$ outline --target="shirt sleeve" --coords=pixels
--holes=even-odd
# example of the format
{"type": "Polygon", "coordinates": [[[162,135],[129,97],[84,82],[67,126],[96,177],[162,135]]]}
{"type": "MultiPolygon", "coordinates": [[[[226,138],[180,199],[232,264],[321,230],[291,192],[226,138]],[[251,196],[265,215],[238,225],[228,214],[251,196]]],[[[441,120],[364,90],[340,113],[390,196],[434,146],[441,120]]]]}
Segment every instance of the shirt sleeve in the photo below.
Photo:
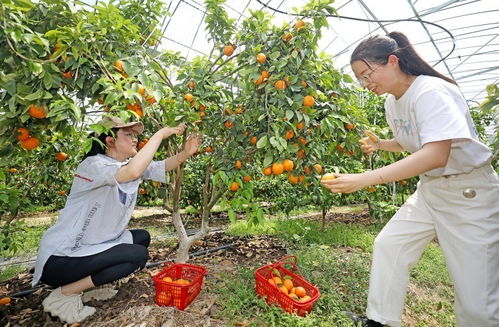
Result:
{"type": "Polygon", "coordinates": [[[466,142],[470,142],[472,137],[469,130],[466,119],[465,114],[456,103],[452,97],[444,92],[437,90],[432,90],[421,95],[416,102],[415,112],[417,128],[421,142],[421,146],[427,143],[445,140],[451,140],[455,143],[466,142]]]}
{"type": "Polygon", "coordinates": [[[165,160],[160,160],[162,161],[152,161],[146,169],[143,174],[141,178],[144,180],[153,180],[159,182],[165,183],[166,181],[165,160]]]}
{"type": "Polygon", "coordinates": [[[93,156],[86,159],[79,165],[74,176],[75,189],[79,191],[91,190],[106,185],[116,185],[117,183],[115,176],[116,172],[124,163],[105,160],[97,156],[93,156]]]}

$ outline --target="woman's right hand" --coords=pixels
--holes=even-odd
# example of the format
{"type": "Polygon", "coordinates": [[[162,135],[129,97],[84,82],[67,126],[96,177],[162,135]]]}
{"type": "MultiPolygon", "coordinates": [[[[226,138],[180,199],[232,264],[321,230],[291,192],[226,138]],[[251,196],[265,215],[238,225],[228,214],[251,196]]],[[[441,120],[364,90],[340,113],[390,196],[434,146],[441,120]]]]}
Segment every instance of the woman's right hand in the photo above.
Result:
{"type": "Polygon", "coordinates": [[[366,130],[364,133],[367,136],[359,140],[361,150],[365,153],[365,154],[370,155],[375,151],[379,149],[380,149],[380,139],[375,133],[366,130]]]}
{"type": "Polygon", "coordinates": [[[161,130],[163,134],[163,138],[167,138],[174,134],[178,135],[182,135],[185,131],[186,127],[186,123],[182,123],[175,127],[165,127],[161,129],[161,130]]]}

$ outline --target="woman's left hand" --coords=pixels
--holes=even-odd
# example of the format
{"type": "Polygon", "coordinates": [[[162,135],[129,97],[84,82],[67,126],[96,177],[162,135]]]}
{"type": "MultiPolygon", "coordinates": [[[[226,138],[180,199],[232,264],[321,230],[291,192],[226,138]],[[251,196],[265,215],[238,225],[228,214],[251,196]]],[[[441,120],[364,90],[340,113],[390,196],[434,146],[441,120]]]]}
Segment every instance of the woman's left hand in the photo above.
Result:
{"type": "Polygon", "coordinates": [[[321,184],[327,188],[332,192],[339,193],[351,193],[359,190],[369,185],[365,184],[366,178],[361,174],[335,174],[336,178],[331,180],[321,181],[321,184]]]}
{"type": "Polygon", "coordinates": [[[198,134],[192,133],[194,134],[189,135],[186,141],[184,149],[187,152],[189,156],[191,156],[197,152],[201,144],[201,136],[198,134]]]}

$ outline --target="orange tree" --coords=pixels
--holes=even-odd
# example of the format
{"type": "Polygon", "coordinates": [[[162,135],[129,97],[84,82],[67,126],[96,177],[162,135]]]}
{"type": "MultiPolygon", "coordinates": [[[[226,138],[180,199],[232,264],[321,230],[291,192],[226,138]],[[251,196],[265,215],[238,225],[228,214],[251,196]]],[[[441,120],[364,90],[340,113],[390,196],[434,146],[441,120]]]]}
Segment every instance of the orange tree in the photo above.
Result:
{"type": "MultiPolygon", "coordinates": [[[[236,220],[235,211],[244,210],[250,223],[257,223],[263,219],[263,209],[255,199],[254,181],[263,178],[273,178],[300,188],[306,197],[311,192],[306,188],[319,187],[319,180],[323,171],[313,173],[314,165],[325,163],[332,169],[334,158],[345,157],[344,169],[355,166],[358,137],[351,126],[350,107],[357,102],[356,93],[350,90],[350,77],[336,70],[330,57],[317,52],[321,31],[327,24],[326,16],[335,10],[326,3],[311,2],[299,12],[297,18],[280,26],[271,25],[270,16],[261,11],[253,11],[242,23],[242,28],[236,31],[234,22],[223,9],[221,0],[208,0],[206,22],[211,39],[215,45],[209,56],[198,57],[188,62],[171,53],[164,53],[149,64],[167,88],[157,108],[148,112],[151,119],[145,123],[161,122],[170,125],[186,120],[191,127],[204,135],[204,143],[199,156],[189,161],[191,165],[204,170],[199,177],[196,173],[184,184],[184,169],[173,171],[170,179],[167,205],[173,214],[174,222],[180,241],[177,261],[186,261],[190,245],[209,231],[209,213],[216,203],[227,209],[231,220],[236,220]],[[198,234],[187,237],[178,208],[181,187],[189,191],[191,204],[197,208],[202,219],[201,228],[198,234]],[[172,73],[172,63],[178,67],[172,73]]],[[[173,141],[169,149],[176,148],[173,141]]]]}
{"type": "MultiPolygon", "coordinates": [[[[226,207],[233,221],[237,210],[246,210],[250,222],[257,223],[263,219],[263,210],[254,199],[253,181],[262,178],[274,178],[303,189],[304,194],[308,194],[306,187],[319,187],[320,173],[310,171],[317,163],[328,169],[338,165],[334,158],[347,157],[341,165],[343,169],[357,166],[354,153],[358,138],[353,131],[351,115],[357,95],[349,89],[350,77],[336,70],[330,57],[317,52],[322,29],[327,26],[326,16],[335,12],[327,1],[312,1],[299,12],[297,18],[280,26],[271,25],[270,16],[261,11],[254,11],[242,24],[242,28],[236,31],[234,22],[223,9],[221,0],[207,0],[207,28],[215,45],[210,55],[187,61],[178,54],[170,51],[154,52],[150,48],[157,35],[156,25],[163,9],[158,1],[121,1],[116,4],[101,4],[90,10],[73,11],[62,1],[32,3],[26,0],[2,2],[3,27],[0,40],[2,44],[0,85],[2,90],[0,129],[2,136],[1,151],[8,157],[40,158],[39,166],[51,166],[49,153],[66,152],[69,158],[77,158],[76,149],[88,149],[89,141],[81,141],[88,131],[101,132],[105,127],[93,123],[103,112],[110,112],[125,119],[141,119],[149,132],[161,126],[187,122],[191,129],[204,134],[204,143],[199,155],[188,163],[203,168],[196,180],[203,181],[198,185],[184,183],[184,165],[170,173],[164,205],[171,211],[179,240],[178,261],[187,261],[189,247],[209,231],[209,212],[217,202],[226,207]],[[180,213],[181,188],[198,187],[199,196],[190,198],[201,214],[202,220],[200,232],[188,237],[180,213]]],[[[163,155],[176,153],[182,146],[182,138],[166,139],[163,155]]],[[[69,168],[63,167],[46,173],[47,185],[57,185],[53,180],[69,168]]],[[[38,182],[38,176],[34,173],[29,176],[38,182]]]]}
{"type": "Polygon", "coordinates": [[[158,32],[154,30],[159,18],[164,12],[159,1],[122,1],[112,4],[101,4],[89,10],[82,4],[80,10],[75,11],[64,1],[42,1],[35,3],[28,0],[3,1],[0,7],[1,22],[0,41],[0,128],[1,178],[22,191],[23,197],[36,206],[57,202],[61,205],[68,190],[71,173],[77,162],[79,149],[88,147],[90,143],[81,143],[87,133],[87,126],[96,116],[107,110],[119,111],[124,118],[141,116],[141,112],[135,106],[134,95],[140,95],[140,72],[134,71],[128,72],[128,64],[120,60],[147,50],[144,44],[148,45],[157,38],[158,32]],[[19,170],[16,174],[4,175],[12,168],[19,170]],[[139,16],[136,8],[141,8],[139,16]]]}

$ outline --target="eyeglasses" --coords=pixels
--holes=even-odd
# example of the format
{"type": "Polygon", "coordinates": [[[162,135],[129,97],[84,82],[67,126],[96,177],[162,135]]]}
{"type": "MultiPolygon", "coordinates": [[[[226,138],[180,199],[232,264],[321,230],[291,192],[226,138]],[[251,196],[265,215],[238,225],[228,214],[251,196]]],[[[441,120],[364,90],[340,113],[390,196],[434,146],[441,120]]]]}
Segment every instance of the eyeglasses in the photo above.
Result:
{"type": "Polygon", "coordinates": [[[371,76],[379,67],[379,66],[375,68],[374,69],[369,66],[369,68],[372,71],[367,74],[364,74],[358,77],[358,81],[362,87],[366,87],[368,84],[372,82],[371,76]]]}

